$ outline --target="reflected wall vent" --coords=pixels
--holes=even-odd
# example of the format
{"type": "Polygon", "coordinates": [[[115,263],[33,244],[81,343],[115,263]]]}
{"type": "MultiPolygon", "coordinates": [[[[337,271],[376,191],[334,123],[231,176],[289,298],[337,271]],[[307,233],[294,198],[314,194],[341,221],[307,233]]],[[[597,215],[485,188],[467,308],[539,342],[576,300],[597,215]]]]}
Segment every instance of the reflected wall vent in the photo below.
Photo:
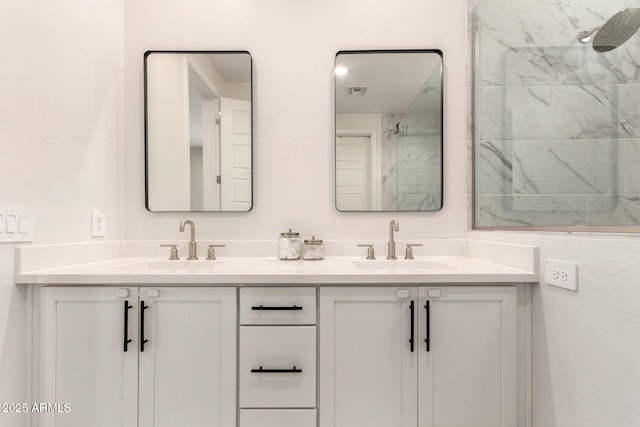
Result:
{"type": "Polygon", "coordinates": [[[361,96],[366,94],[367,88],[366,86],[349,86],[347,87],[348,93],[348,95],[359,95],[361,96]]]}

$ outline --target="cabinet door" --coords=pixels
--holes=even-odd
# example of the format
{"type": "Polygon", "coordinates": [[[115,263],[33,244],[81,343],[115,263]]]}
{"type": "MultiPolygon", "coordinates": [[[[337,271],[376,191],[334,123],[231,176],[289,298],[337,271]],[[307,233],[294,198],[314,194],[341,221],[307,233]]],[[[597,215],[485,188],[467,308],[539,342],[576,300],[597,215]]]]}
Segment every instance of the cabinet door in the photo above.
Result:
{"type": "Polygon", "coordinates": [[[42,289],[40,303],[41,353],[39,402],[58,403],[59,407],[52,412],[39,412],[36,425],[42,426],[73,427],[100,426],[127,427],[137,426],[137,369],[138,359],[136,334],[137,330],[137,288],[68,287],[64,288],[51,287],[42,289]],[[128,343],[126,351],[124,342],[127,335],[133,341],[128,343]]]}
{"type": "Polygon", "coordinates": [[[140,348],[139,383],[140,392],[139,405],[139,427],[164,427],[187,426],[227,427],[236,425],[236,290],[232,288],[195,288],[172,287],[168,288],[140,288],[140,304],[144,317],[144,328],[139,329],[147,342],[140,348]]]}
{"type": "Polygon", "coordinates": [[[417,288],[360,287],[356,288],[320,288],[320,427],[415,427],[417,423],[417,342],[412,353],[410,344],[412,326],[417,332],[416,318],[417,310],[410,307],[417,295],[417,288]]]}
{"type": "Polygon", "coordinates": [[[516,309],[517,311],[516,287],[443,287],[419,287],[419,324],[418,369],[419,373],[418,406],[420,427],[512,427],[517,425],[516,309]],[[426,344],[427,334],[429,339],[429,352],[426,344]]]}

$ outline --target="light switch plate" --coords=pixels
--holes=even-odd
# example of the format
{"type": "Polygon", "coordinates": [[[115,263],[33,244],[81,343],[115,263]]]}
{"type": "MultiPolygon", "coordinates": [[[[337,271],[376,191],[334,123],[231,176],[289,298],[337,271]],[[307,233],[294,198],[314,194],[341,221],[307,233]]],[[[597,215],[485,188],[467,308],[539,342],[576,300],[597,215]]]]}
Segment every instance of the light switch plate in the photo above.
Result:
{"type": "Polygon", "coordinates": [[[564,261],[547,259],[545,262],[545,281],[547,284],[575,291],[577,291],[578,282],[577,284],[578,277],[577,273],[578,265],[575,263],[564,261]]]}
{"type": "Polygon", "coordinates": [[[92,209],[92,237],[102,237],[106,236],[106,211],[103,209],[92,209]]]}
{"type": "Polygon", "coordinates": [[[35,211],[33,208],[8,205],[0,205],[0,242],[10,243],[15,242],[29,242],[34,240],[35,220],[35,211]]]}

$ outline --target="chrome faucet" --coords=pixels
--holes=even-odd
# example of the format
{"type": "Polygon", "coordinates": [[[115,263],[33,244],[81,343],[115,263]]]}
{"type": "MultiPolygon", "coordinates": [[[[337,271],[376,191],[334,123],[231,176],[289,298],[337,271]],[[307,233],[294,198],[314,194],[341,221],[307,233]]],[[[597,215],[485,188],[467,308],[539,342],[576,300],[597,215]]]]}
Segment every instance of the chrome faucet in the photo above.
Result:
{"type": "Polygon", "coordinates": [[[399,224],[397,220],[391,220],[389,226],[389,236],[388,249],[388,253],[387,260],[397,260],[396,253],[396,243],[394,239],[394,231],[399,231],[399,224]]]}
{"type": "Polygon", "coordinates": [[[195,240],[195,226],[192,220],[183,220],[180,225],[179,231],[184,232],[185,225],[190,225],[190,232],[189,251],[188,260],[198,260],[197,253],[197,244],[195,240]]]}

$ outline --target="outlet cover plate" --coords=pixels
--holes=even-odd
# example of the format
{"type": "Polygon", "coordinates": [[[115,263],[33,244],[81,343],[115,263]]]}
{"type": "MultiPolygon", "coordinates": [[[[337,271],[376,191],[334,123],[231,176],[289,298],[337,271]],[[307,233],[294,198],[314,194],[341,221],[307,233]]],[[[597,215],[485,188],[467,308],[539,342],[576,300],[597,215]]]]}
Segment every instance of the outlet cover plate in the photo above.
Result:
{"type": "Polygon", "coordinates": [[[92,237],[102,237],[106,236],[106,214],[105,210],[101,209],[92,209],[92,237]]]}
{"type": "Polygon", "coordinates": [[[578,282],[578,277],[577,272],[578,266],[576,263],[557,260],[547,259],[545,262],[545,282],[550,285],[564,288],[570,290],[577,291],[578,282]]]}

